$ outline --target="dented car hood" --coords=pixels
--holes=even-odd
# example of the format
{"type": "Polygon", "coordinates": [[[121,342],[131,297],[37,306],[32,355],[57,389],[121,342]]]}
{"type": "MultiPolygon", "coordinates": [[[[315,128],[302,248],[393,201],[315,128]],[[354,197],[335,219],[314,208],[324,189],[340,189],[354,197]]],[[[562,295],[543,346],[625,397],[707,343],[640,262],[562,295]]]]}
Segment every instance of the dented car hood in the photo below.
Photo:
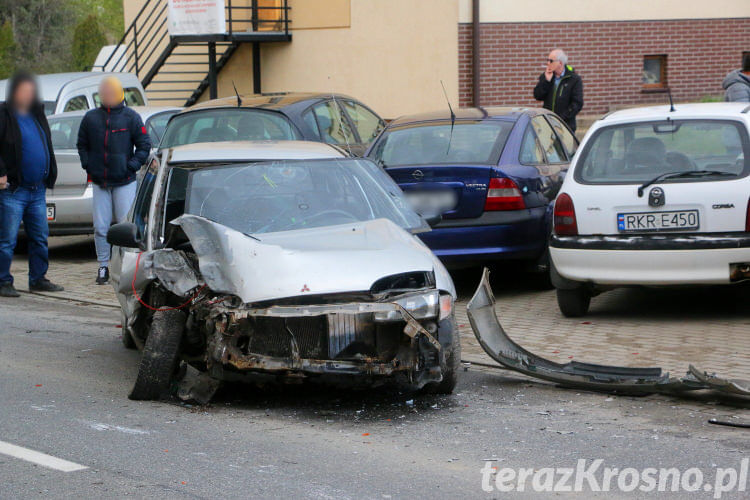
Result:
{"type": "Polygon", "coordinates": [[[181,226],[189,239],[198,259],[200,272],[207,286],[215,292],[236,295],[244,302],[248,303],[299,296],[368,291],[377,279],[397,274],[420,271],[435,272],[436,288],[455,295],[455,291],[451,278],[441,263],[423,243],[390,220],[383,219],[325,227],[263,234],[250,236],[199,216],[185,214],[171,223],[181,226]]]}

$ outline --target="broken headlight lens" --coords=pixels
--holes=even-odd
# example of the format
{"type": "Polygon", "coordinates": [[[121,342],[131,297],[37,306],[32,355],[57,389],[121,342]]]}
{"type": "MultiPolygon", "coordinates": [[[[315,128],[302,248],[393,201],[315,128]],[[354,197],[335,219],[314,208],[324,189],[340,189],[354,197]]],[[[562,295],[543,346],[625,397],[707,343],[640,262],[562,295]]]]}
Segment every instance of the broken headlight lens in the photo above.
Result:
{"type": "MultiPolygon", "coordinates": [[[[423,293],[400,296],[390,301],[399,305],[412,315],[417,320],[437,317],[439,313],[440,303],[439,292],[436,290],[423,293]]],[[[374,314],[374,320],[379,322],[392,321],[400,321],[403,319],[399,311],[393,310],[385,312],[378,312],[374,314]]]]}
{"type": "Polygon", "coordinates": [[[453,310],[453,297],[449,294],[441,294],[440,297],[440,305],[439,322],[447,318],[452,314],[453,310]]]}

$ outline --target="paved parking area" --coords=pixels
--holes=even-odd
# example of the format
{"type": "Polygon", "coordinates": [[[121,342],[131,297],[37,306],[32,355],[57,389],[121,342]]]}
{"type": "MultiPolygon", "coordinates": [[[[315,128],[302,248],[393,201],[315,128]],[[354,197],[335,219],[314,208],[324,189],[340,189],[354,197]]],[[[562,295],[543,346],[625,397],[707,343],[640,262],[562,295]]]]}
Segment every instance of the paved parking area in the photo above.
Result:
{"type": "MultiPolygon", "coordinates": [[[[680,377],[691,363],[704,370],[716,372],[724,376],[750,380],[750,286],[673,289],[623,289],[605,293],[593,299],[590,314],[582,319],[563,318],[557,307],[554,291],[536,289],[530,276],[508,268],[497,268],[492,275],[492,285],[496,295],[498,313],[507,332],[519,343],[531,351],[555,361],[564,363],[572,359],[603,364],[630,366],[659,366],[680,377]]],[[[93,240],[89,236],[51,239],[51,264],[48,277],[66,287],[66,293],[53,295],[69,299],[118,306],[111,287],[94,285],[97,266],[94,257],[93,240]]],[[[494,364],[477,343],[466,316],[466,305],[481,277],[479,268],[453,272],[459,293],[457,315],[462,334],[463,358],[467,361],[494,364]]],[[[17,287],[26,290],[26,268],[25,255],[18,255],[13,266],[17,287]]],[[[113,321],[119,324],[119,315],[113,312],[113,321]]]]}

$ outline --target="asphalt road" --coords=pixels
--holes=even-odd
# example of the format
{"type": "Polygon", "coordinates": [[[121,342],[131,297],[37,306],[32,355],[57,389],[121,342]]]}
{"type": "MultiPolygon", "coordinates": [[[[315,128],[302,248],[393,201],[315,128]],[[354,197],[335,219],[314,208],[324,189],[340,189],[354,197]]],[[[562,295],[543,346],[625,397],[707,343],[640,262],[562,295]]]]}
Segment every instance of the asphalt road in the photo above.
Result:
{"type": "MultiPolygon", "coordinates": [[[[679,400],[665,397],[631,398],[561,389],[495,369],[472,366],[463,375],[453,396],[419,396],[382,391],[343,391],[307,386],[263,389],[241,386],[224,389],[209,407],[192,407],[175,402],[133,402],[126,398],[136,373],[138,353],[124,349],[119,339],[119,313],[113,309],[25,295],[19,300],[0,300],[0,498],[146,497],[155,498],[456,498],[499,497],[500,492],[485,493],[480,487],[485,459],[494,458],[497,467],[575,467],[578,459],[602,459],[608,467],[698,467],[710,478],[715,467],[739,467],[742,458],[750,456],[750,431],[707,424],[709,418],[749,420],[748,403],[707,399],[679,400]],[[3,454],[9,443],[87,467],[73,472],[63,472],[3,454]]],[[[675,493],[627,494],[615,490],[614,497],[658,497],[675,493]]],[[[734,491],[721,498],[746,498],[747,492],[734,491]]],[[[580,497],[613,495],[584,490],[580,497]]],[[[550,496],[526,491],[515,496],[550,496]]]]}

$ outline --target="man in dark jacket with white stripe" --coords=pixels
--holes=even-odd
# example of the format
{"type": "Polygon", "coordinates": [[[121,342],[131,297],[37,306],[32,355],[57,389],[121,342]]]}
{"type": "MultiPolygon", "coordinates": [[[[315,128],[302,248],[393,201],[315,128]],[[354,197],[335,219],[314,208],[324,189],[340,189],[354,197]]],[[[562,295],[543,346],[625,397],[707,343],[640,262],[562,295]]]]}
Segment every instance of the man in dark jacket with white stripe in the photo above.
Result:
{"type": "Polygon", "coordinates": [[[93,208],[96,253],[99,264],[96,281],[97,285],[109,282],[109,263],[111,247],[106,238],[114,214],[116,223],[124,221],[135,199],[136,193],[136,175],[142,165],[147,161],[151,147],[150,138],[139,114],[125,105],[122,85],[116,77],[110,77],[103,80],[99,88],[101,106],[86,113],[81,123],[78,136],[77,146],[82,166],[91,178],[94,185],[93,208]]]}
{"type": "Polygon", "coordinates": [[[574,70],[572,66],[567,65],[568,57],[562,49],[553,49],[547,59],[545,72],[540,76],[533,93],[536,100],[544,101],[543,107],[556,113],[569,126],[572,131],[576,131],[576,116],[583,107],[583,84],[581,78],[574,70]]]}
{"type": "Polygon", "coordinates": [[[45,278],[48,267],[48,228],[46,202],[46,190],[54,187],[57,175],[57,169],[51,142],[51,134],[39,96],[36,82],[30,73],[17,73],[9,83],[6,103],[0,104],[0,297],[19,297],[18,293],[14,286],[10,268],[20,226],[22,221],[28,240],[29,274],[29,289],[33,291],[57,292],[64,289],[45,278]]]}

